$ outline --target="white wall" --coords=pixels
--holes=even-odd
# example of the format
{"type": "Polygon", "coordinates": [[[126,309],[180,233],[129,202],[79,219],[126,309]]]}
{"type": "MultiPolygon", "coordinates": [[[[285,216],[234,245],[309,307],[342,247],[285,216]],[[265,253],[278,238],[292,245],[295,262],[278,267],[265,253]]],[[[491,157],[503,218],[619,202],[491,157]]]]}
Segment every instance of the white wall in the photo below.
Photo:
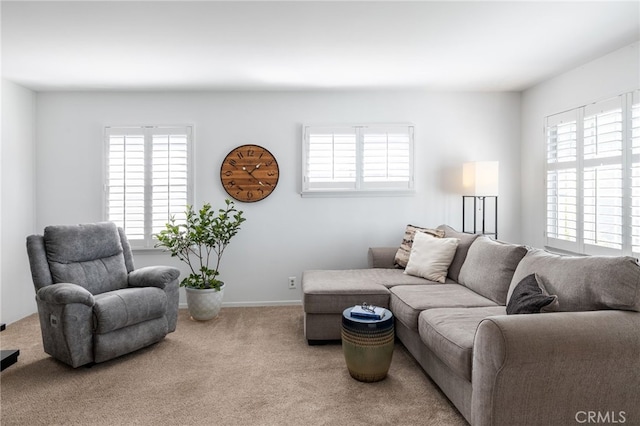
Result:
{"type": "MultiPolygon", "coordinates": [[[[24,246],[24,237],[34,230],[34,205],[38,233],[48,224],[93,222],[102,219],[102,128],[109,124],[158,124],[193,123],[196,128],[196,205],[209,201],[220,206],[226,195],[217,179],[221,160],[233,147],[245,143],[263,144],[277,156],[281,170],[280,182],[275,192],[261,203],[240,205],[248,219],[223,258],[222,278],[229,283],[225,297],[227,304],[275,303],[300,300],[300,290],[288,290],[286,276],[300,276],[304,269],[365,267],[367,246],[398,245],[406,223],[430,226],[447,223],[460,228],[461,216],[460,178],[462,162],[473,160],[500,160],[500,239],[541,247],[543,243],[544,152],[543,121],[545,116],[640,87],[639,43],[634,44],[519,93],[363,92],[192,92],[170,93],[42,93],[36,94],[3,80],[2,107],[2,202],[1,207],[2,321],[10,322],[36,310],[24,246]],[[416,124],[416,196],[409,197],[355,198],[300,198],[300,136],[302,123],[411,121],[416,124]],[[36,132],[36,174],[32,163],[35,126],[36,132]]],[[[177,264],[165,254],[136,252],[137,267],[153,264],[177,264]]]]}
{"type": "Polygon", "coordinates": [[[0,264],[1,268],[0,279],[0,320],[8,324],[36,311],[35,294],[31,278],[25,244],[26,236],[33,233],[35,229],[35,123],[36,93],[8,81],[2,80],[2,134],[0,182],[1,189],[0,220],[0,264]]]}
{"type": "Polygon", "coordinates": [[[522,172],[522,242],[537,247],[542,247],[544,243],[544,155],[544,117],[636,89],[640,88],[640,42],[632,44],[540,84],[524,92],[522,96],[522,146],[521,150],[522,172]]]}
{"type": "MultiPolygon", "coordinates": [[[[280,181],[274,193],[260,203],[238,204],[248,218],[223,257],[221,278],[229,284],[225,293],[225,302],[250,304],[292,302],[301,300],[300,291],[287,289],[287,276],[299,277],[305,269],[365,267],[368,246],[399,245],[406,224],[436,226],[445,222],[459,228],[461,221],[461,171],[463,162],[473,160],[499,160],[501,169],[500,238],[519,242],[520,95],[515,93],[341,92],[192,92],[170,93],[97,93],[39,93],[37,110],[37,228],[41,230],[45,225],[84,223],[102,219],[102,134],[104,125],[193,123],[195,127],[196,169],[196,206],[209,201],[216,207],[221,206],[226,195],[219,181],[219,168],[224,156],[237,145],[251,143],[265,146],[276,156],[280,166],[280,181]],[[408,122],[416,124],[416,195],[411,197],[345,198],[300,198],[301,127],[303,123],[408,122]]],[[[136,267],[154,264],[177,264],[166,254],[136,252],[136,267]]]]}

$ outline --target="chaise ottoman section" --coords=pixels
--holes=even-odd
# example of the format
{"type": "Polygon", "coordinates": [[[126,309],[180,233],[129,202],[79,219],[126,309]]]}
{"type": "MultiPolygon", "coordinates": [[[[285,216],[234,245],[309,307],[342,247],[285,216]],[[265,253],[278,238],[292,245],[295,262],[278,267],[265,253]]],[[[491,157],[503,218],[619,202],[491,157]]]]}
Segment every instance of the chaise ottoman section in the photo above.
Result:
{"type": "Polygon", "coordinates": [[[341,339],[341,326],[342,312],[347,308],[364,302],[385,308],[389,307],[389,287],[396,285],[420,285],[430,282],[421,278],[404,274],[401,269],[377,269],[337,270],[312,270],[303,272],[301,284],[303,293],[304,327],[306,339],[310,342],[314,341],[337,340],[341,339]]]}
{"type": "Polygon", "coordinates": [[[338,271],[327,270],[325,271],[304,271],[302,277],[303,302],[305,313],[324,314],[342,314],[343,310],[350,306],[364,302],[388,308],[389,291],[386,287],[370,279],[363,279],[363,271],[356,270],[338,271]]]}

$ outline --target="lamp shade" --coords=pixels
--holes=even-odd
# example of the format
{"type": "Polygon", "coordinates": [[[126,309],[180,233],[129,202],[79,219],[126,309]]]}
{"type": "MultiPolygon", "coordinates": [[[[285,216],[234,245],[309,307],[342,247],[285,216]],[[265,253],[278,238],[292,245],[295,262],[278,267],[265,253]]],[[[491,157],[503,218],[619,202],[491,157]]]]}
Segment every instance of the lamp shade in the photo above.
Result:
{"type": "Polygon", "coordinates": [[[481,196],[498,196],[499,181],[498,178],[499,161],[482,161],[480,162],[469,162],[463,164],[463,187],[464,195],[481,196]]]}

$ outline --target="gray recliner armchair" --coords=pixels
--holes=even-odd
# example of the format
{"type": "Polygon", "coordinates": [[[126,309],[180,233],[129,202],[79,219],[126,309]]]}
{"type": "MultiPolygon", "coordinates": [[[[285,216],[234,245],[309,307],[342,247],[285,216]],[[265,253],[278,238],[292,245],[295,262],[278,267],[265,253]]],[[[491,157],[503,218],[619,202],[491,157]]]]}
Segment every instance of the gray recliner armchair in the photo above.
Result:
{"type": "Polygon", "coordinates": [[[44,348],[45,352],[57,359],[74,367],[92,363],[100,363],[150,345],[162,339],[176,328],[178,308],[178,284],[179,270],[173,267],[157,266],[134,269],[132,252],[124,231],[111,222],[66,226],[47,226],[43,235],[32,235],[27,238],[27,248],[36,297],[44,348]]]}

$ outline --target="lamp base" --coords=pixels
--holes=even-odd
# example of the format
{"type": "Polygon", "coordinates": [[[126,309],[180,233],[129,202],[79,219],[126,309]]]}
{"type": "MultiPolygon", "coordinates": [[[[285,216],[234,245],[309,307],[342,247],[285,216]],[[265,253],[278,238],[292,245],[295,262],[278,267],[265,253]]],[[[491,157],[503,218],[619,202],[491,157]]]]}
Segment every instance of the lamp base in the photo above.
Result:
{"type": "Polygon", "coordinates": [[[496,239],[498,239],[498,229],[497,225],[498,221],[498,196],[462,196],[463,205],[462,216],[462,232],[472,234],[478,234],[492,236],[496,239]],[[493,230],[487,229],[486,211],[487,205],[487,199],[493,199],[493,219],[493,230]],[[469,228],[467,215],[467,204],[472,200],[473,207],[473,214],[468,218],[473,220],[473,225],[469,228]]]}

